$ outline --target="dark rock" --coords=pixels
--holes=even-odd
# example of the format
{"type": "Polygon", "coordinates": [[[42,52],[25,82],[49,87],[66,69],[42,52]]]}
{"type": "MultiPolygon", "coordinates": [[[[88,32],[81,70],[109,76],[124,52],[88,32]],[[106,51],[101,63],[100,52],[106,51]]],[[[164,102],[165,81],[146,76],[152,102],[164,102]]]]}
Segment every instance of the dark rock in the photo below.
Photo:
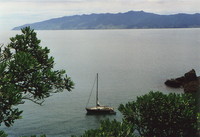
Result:
{"type": "Polygon", "coordinates": [[[167,86],[175,88],[180,88],[182,85],[183,84],[175,79],[170,79],[169,81],[168,79],[165,83],[167,86]]]}
{"type": "Polygon", "coordinates": [[[185,82],[186,81],[184,76],[177,78],[174,80],[178,81],[183,85],[185,82]]]}
{"type": "Polygon", "coordinates": [[[194,69],[192,69],[192,70],[186,73],[185,74],[184,76],[186,81],[188,82],[192,81],[196,81],[197,79],[196,73],[194,69]]]}
{"type": "Polygon", "coordinates": [[[198,78],[194,69],[192,69],[192,70],[184,74],[184,76],[174,79],[168,80],[165,82],[166,85],[170,87],[177,88],[183,87],[184,88],[184,92],[187,93],[197,92],[199,88],[199,82],[198,78]]]}
{"type": "Polygon", "coordinates": [[[186,93],[190,93],[197,92],[199,87],[199,84],[197,80],[195,81],[191,81],[185,84],[184,83],[183,89],[184,87],[184,92],[186,93]]]}

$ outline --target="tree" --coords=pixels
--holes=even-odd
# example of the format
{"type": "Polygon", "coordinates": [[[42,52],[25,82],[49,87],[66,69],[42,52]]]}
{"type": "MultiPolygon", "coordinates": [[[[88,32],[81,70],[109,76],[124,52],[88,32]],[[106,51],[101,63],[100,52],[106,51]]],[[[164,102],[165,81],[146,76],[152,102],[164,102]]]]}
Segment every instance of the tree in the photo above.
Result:
{"type": "Polygon", "coordinates": [[[196,136],[198,125],[197,121],[198,123],[196,108],[196,104],[195,100],[192,96],[191,94],[179,94],[171,93],[167,95],[160,92],[150,92],[150,93],[137,98],[137,100],[132,102],[130,102],[125,105],[120,104],[119,109],[123,115],[125,120],[134,126],[141,136],[150,137],[181,137],[196,136]]]}
{"type": "Polygon", "coordinates": [[[37,104],[41,105],[44,101],[44,99],[52,95],[52,93],[62,92],[65,89],[69,91],[73,90],[74,85],[70,78],[65,74],[65,70],[53,70],[54,64],[54,58],[48,55],[50,51],[47,47],[40,47],[40,40],[38,40],[36,33],[30,27],[26,27],[21,30],[23,34],[17,35],[14,37],[10,38],[11,42],[6,46],[1,46],[0,51],[0,124],[3,123],[7,126],[11,126],[14,122],[14,120],[19,119],[22,112],[17,108],[13,107],[19,104],[23,104],[25,100],[29,100],[37,104]]]}

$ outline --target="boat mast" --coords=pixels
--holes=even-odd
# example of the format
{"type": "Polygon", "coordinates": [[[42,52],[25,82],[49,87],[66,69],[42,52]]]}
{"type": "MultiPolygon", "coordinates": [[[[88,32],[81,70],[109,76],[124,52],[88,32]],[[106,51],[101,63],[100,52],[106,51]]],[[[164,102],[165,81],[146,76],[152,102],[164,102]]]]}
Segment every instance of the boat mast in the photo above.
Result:
{"type": "Polygon", "coordinates": [[[96,106],[99,106],[99,104],[98,101],[99,103],[98,98],[98,72],[97,74],[97,81],[96,94],[96,106]]]}

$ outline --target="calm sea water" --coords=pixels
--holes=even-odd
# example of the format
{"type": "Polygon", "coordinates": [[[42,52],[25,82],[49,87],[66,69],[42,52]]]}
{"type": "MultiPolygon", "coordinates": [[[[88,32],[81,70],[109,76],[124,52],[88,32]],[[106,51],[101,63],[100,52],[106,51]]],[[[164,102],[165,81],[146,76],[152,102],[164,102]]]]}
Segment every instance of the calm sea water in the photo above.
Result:
{"type": "MultiPolygon", "coordinates": [[[[116,108],[122,103],[125,103],[136,99],[136,97],[152,91],[161,91],[165,93],[175,92],[179,93],[183,91],[168,88],[164,84],[166,79],[182,76],[186,72],[194,68],[199,76],[200,74],[200,29],[140,29],[138,30],[78,30],[56,31],[37,31],[38,38],[42,40],[41,46],[46,46],[51,49],[51,55],[55,57],[55,69],[67,69],[67,74],[71,76],[76,85],[72,92],[66,92],[55,94],[47,99],[43,106],[39,106],[31,102],[27,101],[24,105],[20,105],[19,108],[24,111],[22,119],[15,122],[13,127],[9,128],[2,126],[0,128],[6,131],[10,137],[15,137],[24,135],[41,134],[45,134],[50,137],[65,137],[73,135],[80,135],[86,130],[98,127],[100,120],[108,118],[121,120],[122,116],[118,110],[116,116],[87,116],[85,108],[97,71],[99,74],[99,99],[102,104],[110,105],[116,108]]],[[[8,44],[9,38],[20,32],[18,31],[11,31],[7,32],[1,32],[0,43],[8,44]]],[[[92,99],[89,105],[94,105],[95,101],[92,99]]],[[[96,98],[93,93],[92,98],[96,98]]]]}

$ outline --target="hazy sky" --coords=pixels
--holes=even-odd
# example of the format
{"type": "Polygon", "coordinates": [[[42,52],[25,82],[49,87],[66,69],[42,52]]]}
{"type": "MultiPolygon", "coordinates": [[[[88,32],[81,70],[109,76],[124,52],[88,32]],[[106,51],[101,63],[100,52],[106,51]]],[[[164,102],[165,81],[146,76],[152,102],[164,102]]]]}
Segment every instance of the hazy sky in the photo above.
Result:
{"type": "Polygon", "coordinates": [[[53,18],[78,14],[102,13],[107,13],[107,12],[111,13],[126,12],[132,10],[139,11],[143,10],[143,11],[156,13],[161,14],[187,13],[200,13],[200,0],[0,0],[0,30],[9,30],[16,26],[41,21],[48,19],[53,18]]]}

